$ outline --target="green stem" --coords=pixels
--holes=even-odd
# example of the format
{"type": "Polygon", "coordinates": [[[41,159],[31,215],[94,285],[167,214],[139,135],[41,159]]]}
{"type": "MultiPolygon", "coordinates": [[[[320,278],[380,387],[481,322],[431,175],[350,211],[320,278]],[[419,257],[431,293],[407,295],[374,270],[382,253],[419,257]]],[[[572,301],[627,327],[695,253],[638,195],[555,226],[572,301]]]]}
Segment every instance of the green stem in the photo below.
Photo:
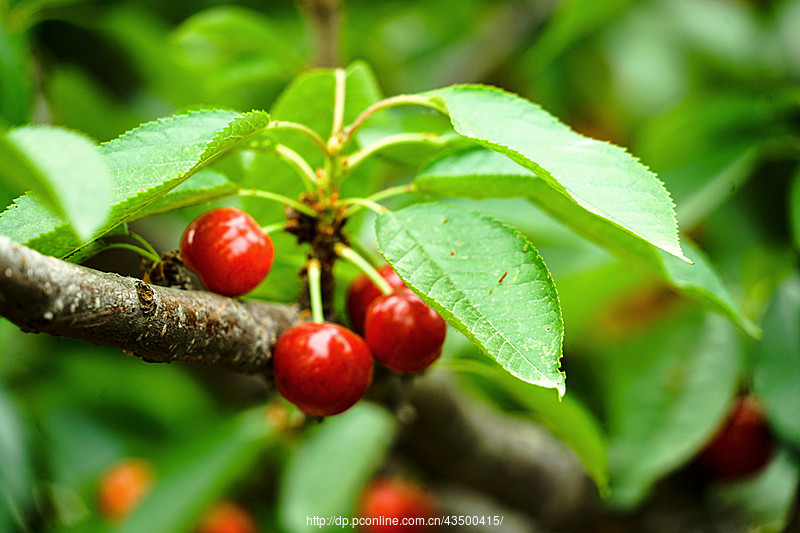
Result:
{"type": "Polygon", "coordinates": [[[354,250],[341,243],[337,243],[334,247],[335,253],[355,266],[370,278],[381,291],[384,295],[393,291],[392,287],[368,261],[354,250]]]}
{"type": "Polygon", "coordinates": [[[393,107],[404,105],[419,105],[432,108],[441,112],[445,112],[445,109],[432,98],[418,95],[397,95],[377,102],[366,109],[354,120],[354,122],[345,128],[340,148],[343,148],[352,138],[356,130],[369,118],[379,111],[393,107]]]}
{"type": "Polygon", "coordinates": [[[348,156],[345,160],[345,172],[350,172],[356,168],[360,163],[377,152],[395,145],[413,143],[425,143],[437,145],[445,144],[447,140],[441,136],[430,133],[400,133],[382,138],[348,156]]]}
{"type": "Polygon", "coordinates": [[[110,243],[106,245],[105,249],[123,249],[135,252],[141,256],[155,263],[159,262],[160,258],[157,254],[153,254],[148,251],[137,246],[125,243],[110,243]]]}
{"type": "Polygon", "coordinates": [[[264,233],[269,234],[273,233],[273,232],[281,230],[285,228],[286,224],[285,222],[280,222],[272,224],[265,226],[260,227],[264,233]]]}
{"type": "Polygon", "coordinates": [[[291,207],[297,211],[308,215],[315,218],[318,214],[310,207],[297,201],[279,194],[269,192],[255,189],[240,189],[238,193],[239,196],[248,196],[261,198],[279,202],[291,207]]]}
{"type": "Polygon", "coordinates": [[[313,192],[317,186],[321,184],[316,174],[306,160],[296,152],[285,145],[277,144],[274,148],[278,156],[289,164],[301,177],[308,192],[313,192]]]}
{"type": "Polygon", "coordinates": [[[155,249],[149,242],[139,235],[127,229],[127,235],[141,244],[145,247],[145,249],[160,260],[160,255],[155,249]]]}
{"type": "Polygon", "coordinates": [[[345,212],[344,216],[349,217],[363,207],[367,207],[379,213],[386,209],[384,206],[380,206],[377,202],[395,196],[414,192],[415,188],[413,184],[391,187],[381,190],[367,198],[350,198],[342,200],[343,205],[352,204],[345,212]],[[378,206],[379,210],[374,206],[378,206]]]}
{"type": "Polygon", "coordinates": [[[340,68],[334,69],[335,83],[333,121],[331,135],[328,144],[328,150],[332,153],[337,153],[341,145],[344,122],[344,118],[346,90],[346,72],[340,68]]]}
{"type": "Polygon", "coordinates": [[[269,125],[269,129],[286,129],[296,131],[302,133],[312,140],[321,150],[326,158],[330,157],[327,145],[322,137],[317,132],[305,125],[298,123],[287,121],[273,120],[269,125]]]}
{"type": "Polygon", "coordinates": [[[312,320],[317,323],[321,323],[325,321],[324,317],[323,304],[321,290],[321,266],[318,259],[311,259],[307,265],[307,272],[310,297],[310,302],[312,314],[312,320]]]}
{"type": "Polygon", "coordinates": [[[352,206],[345,212],[345,216],[348,216],[355,212],[360,208],[365,207],[371,210],[377,214],[380,214],[388,210],[387,208],[368,198],[349,198],[342,201],[341,204],[352,206]]]}

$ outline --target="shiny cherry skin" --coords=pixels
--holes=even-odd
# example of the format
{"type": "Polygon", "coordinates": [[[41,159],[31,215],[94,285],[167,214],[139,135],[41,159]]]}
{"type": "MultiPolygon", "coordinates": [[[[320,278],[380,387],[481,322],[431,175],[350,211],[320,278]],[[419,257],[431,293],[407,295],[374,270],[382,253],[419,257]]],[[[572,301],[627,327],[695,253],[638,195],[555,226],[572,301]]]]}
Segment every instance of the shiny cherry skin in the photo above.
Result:
{"type": "Polygon", "coordinates": [[[250,513],[235,503],[226,501],[217,504],[204,514],[196,530],[196,533],[258,533],[258,529],[255,522],[250,513]]]}
{"type": "Polygon", "coordinates": [[[436,515],[438,506],[433,496],[419,485],[408,481],[394,478],[379,478],[368,485],[360,497],[357,507],[357,517],[369,519],[367,524],[361,526],[361,531],[365,533],[389,533],[397,531],[421,533],[434,530],[434,528],[424,523],[402,525],[404,519],[426,520],[436,515]],[[393,525],[391,519],[397,519],[398,525],[393,525]]]}
{"type": "Polygon", "coordinates": [[[282,334],[275,347],[272,362],[275,381],[280,392],[287,400],[296,405],[305,413],[317,416],[330,416],[343,412],[360,400],[368,389],[372,379],[373,361],[369,348],[360,336],[337,324],[307,322],[292,327],[282,334]]]}
{"type": "Polygon", "coordinates": [[[375,359],[391,370],[401,373],[411,373],[419,371],[429,366],[440,356],[446,333],[446,321],[409,289],[402,288],[376,298],[367,309],[365,324],[365,339],[375,359]]]}
{"type": "Polygon", "coordinates": [[[760,405],[755,398],[746,396],[737,399],[724,424],[698,456],[697,465],[712,479],[718,481],[734,481],[752,476],[761,471],[770,462],[774,444],[760,405]]]}
{"type": "Polygon", "coordinates": [[[274,259],[274,247],[271,239],[261,228],[251,216],[236,208],[227,207],[208,211],[193,221],[187,228],[182,237],[180,247],[181,257],[186,266],[198,274],[204,286],[210,291],[227,296],[235,297],[249,292],[262,282],[271,269],[274,259]]]}
{"type": "Polygon", "coordinates": [[[101,477],[98,489],[98,506],[101,513],[113,521],[118,522],[127,517],[149,491],[154,481],[154,470],[150,462],[143,459],[133,458],[126,458],[116,463],[106,470],[101,477]]]}
{"type": "MultiPolygon", "coordinates": [[[[366,315],[366,311],[370,303],[381,295],[381,291],[365,274],[361,274],[350,284],[347,294],[347,312],[354,331],[363,335],[364,329],[364,320],[366,315]]],[[[404,283],[395,271],[389,265],[385,265],[378,272],[389,284],[393,289],[405,287],[404,283]]]]}

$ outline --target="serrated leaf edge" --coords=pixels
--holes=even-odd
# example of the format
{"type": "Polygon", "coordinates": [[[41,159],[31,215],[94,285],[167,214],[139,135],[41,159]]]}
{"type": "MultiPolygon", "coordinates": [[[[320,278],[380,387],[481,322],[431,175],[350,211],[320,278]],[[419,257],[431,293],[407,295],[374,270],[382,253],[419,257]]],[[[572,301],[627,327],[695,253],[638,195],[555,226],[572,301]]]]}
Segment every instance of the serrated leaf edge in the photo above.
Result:
{"type": "MultiPolygon", "coordinates": [[[[565,375],[561,368],[561,361],[563,354],[564,325],[556,285],[548,268],[533,244],[520,232],[515,228],[495,218],[479,212],[465,209],[460,209],[471,213],[507,229],[518,238],[523,240],[530,248],[535,257],[539,260],[544,267],[546,275],[546,281],[551,287],[556,296],[556,305],[559,325],[559,343],[560,353],[558,359],[557,373],[562,376],[561,381],[554,381],[548,377],[540,370],[510,341],[488,320],[486,320],[492,331],[503,339],[503,343],[511,346],[522,358],[526,360],[543,381],[552,385],[545,388],[555,388],[562,398],[565,393],[565,375]]],[[[398,272],[396,271],[398,275],[409,288],[438,312],[456,329],[466,336],[487,355],[496,361],[498,359],[489,352],[486,346],[476,338],[462,321],[435,299],[419,290],[398,272]]],[[[461,296],[478,315],[483,316],[473,305],[471,301],[460,291],[458,291],[461,296]]],[[[523,381],[539,386],[546,386],[536,381],[529,381],[509,371],[513,375],[523,381]]],[[[391,266],[392,262],[378,245],[379,251],[391,266]]],[[[413,236],[409,234],[413,242],[422,249],[421,243],[413,236]]],[[[389,210],[378,216],[394,216],[389,210]]],[[[440,266],[440,270],[445,271],[440,266]]],[[[434,260],[430,260],[436,264],[434,260]]]]}
{"type": "MultiPolygon", "coordinates": [[[[648,174],[657,182],[669,202],[673,225],[673,234],[677,250],[660,246],[646,239],[607,215],[588,201],[579,202],[567,190],[549,171],[534,161],[504,144],[473,137],[467,137],[488,148],[501,148],[517,156],[511,158],[541,178],[549,185],[568,198],[577,205],[608,220],[627,232],[671,254],[688,263],[693,264],[691,260],[684,255],[680,245],[675,203],[665,185],[655,173],[636,156],[632,154],[625,148],[612,143],[584,136],[548,113],[537,104],[516,94],[498,87],[484,84],[457,84],[423,93],[438,101],[442,108],[449,115],[446,99],[439,93],[444,90],[477,89],[488,90],[501,93],[514,99],[536,107],[553,118],[557,122],[574,133],[594,143],[604,144],[615,150],[619,150],[645,169],[648,174]],[[527,165],[534,165],[534,169],[530,169],[527,165]],[[541,169],[541,176],[535,169],[541,169]],[[587,209],[586,205],[591,206],[593,210],[587,209]]],[[[451,116],[451,124],[456,128],[451,116]]]]}

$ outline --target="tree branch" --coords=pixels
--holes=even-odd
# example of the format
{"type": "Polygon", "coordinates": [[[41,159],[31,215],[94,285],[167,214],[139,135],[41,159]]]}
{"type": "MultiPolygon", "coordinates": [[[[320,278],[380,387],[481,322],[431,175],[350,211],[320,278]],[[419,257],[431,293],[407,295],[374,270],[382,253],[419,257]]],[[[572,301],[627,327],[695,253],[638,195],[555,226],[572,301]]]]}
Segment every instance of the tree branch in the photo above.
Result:
{"type": "Polygon", "coordinates": [[[319,67],[332,68],[339,67],[341,63],[341,52],[340,33],[342,0],[303,0],[308,10],[314,35],[316,54],[314,66],[319,67]]]}
{"type": "Polygon", "coordinates": [[[180,361],[222,365],[238,371],[251,372],[259,370],[268,362],[278,336],[298,319],[297,307],[253,301],[241,301],[202,291],[187,291],[150,285],[137,279],[101,272],[43,255],[0,235],[0,314],[26,331],[48,333],[121,349],[151,362],[180,361]]]}

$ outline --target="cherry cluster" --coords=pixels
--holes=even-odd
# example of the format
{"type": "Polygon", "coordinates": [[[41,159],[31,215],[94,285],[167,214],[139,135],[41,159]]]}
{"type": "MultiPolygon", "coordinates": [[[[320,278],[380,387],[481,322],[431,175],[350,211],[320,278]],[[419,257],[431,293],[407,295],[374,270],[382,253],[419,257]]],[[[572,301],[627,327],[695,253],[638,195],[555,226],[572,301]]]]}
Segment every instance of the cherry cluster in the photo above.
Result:
{"type": "MultiPolygon", "coordinates": [[[[446,321],[406,286],[392,268],[386,264],[379,272],[393,290],[386,295],[364,274],[358,277],[348,289],[347,309],[354,332],[331,322],[306,322],[291,327],[279,338],[273,353],[272,367],[276,385],[283,396],[306,413],[317,416],[329,416],[343,412],[362,398],[371,384],[374,358],[390,370],[400,373],[414,373],[426,368],[440,356],[446,333],[446,321]]],[[[189,225],[181,240],[181,255],[186,266],[196,272],[207,289],[228,296],[238,296],[253,290],[269,274],[274,258],[274,248],[270,238],[249,215],[235,208],[220,208],[203,214],[189,225]]]]}

